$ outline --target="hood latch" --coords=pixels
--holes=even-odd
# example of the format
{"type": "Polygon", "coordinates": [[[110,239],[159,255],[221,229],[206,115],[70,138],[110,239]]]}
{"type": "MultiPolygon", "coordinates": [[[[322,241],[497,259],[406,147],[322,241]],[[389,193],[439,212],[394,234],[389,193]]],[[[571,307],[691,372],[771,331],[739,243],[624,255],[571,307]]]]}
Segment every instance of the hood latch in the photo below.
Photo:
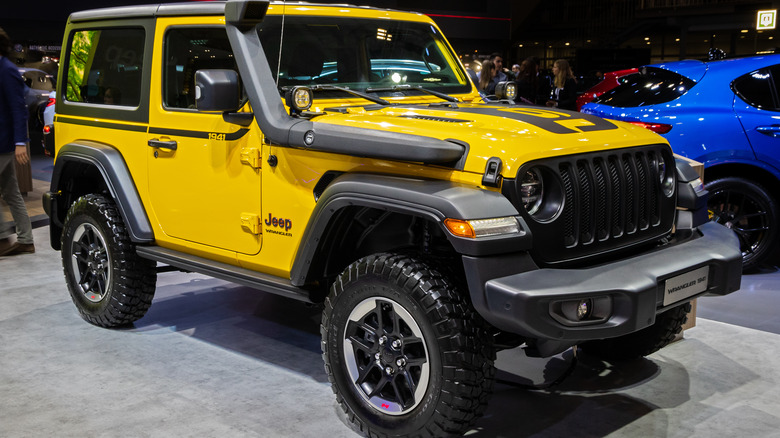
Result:
{"type": "Polygon", "coordinates": [[[491,157],[487,162],[483,176],[482,185],[486,186],[495,187],[499,187],[501,179],[500,173],[502,165],[502,160],[497,157],[491,157]]]}

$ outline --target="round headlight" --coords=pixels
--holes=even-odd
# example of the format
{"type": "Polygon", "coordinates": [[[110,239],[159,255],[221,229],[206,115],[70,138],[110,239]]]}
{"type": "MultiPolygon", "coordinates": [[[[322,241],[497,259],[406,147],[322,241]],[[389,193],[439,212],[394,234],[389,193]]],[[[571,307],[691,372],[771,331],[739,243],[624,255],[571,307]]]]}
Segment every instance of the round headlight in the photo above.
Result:
{"type": "Polygon", "coordinates": [[[538,212],[542,204],[544,191],[543,179],[540,171],[534,167],[525,172],[521,180],[520,193],[521,199],[524,207],[529,214],[533,215],[538,212]]]}

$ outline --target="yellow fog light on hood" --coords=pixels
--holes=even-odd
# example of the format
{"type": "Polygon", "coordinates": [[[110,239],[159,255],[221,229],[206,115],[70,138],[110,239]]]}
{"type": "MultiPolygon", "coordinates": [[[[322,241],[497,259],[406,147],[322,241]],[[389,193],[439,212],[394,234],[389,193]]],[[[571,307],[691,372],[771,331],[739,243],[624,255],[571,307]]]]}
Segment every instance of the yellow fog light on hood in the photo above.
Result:
{"type": "Polygon", "coordinates": [[[288,107],[290,107],[293,112],[299,112],[308,110],[311,107],[313,99],[313,91],[307,87],[301,86],[297,86],[287,91],[285,98],[288,107]]]}
{"type": "Polygon", "coordinates": [[[497,99],[502,100],[514,100],[517,94],[517,84],[514,82],[509,81],[505,82],[501,82],[496,86],[495,93],[497,99]]]}
{"type": "Polygon", "coordinates": [[[470,220],[453,219],[449,218],[444,220],[444,224],[452,234],[459,237],[474,238],[484,237],[507,234],[516,234],[520,232],[520,226],[516,218],[510,217],[470,220]]]}

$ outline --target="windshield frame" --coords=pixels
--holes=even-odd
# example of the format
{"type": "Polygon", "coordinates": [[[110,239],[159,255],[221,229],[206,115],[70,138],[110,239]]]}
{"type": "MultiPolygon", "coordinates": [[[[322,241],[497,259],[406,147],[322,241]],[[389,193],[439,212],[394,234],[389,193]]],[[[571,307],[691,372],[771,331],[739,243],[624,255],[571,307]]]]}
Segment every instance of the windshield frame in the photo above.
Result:
{"type": "MultiPolygon", "coordinates": [[[[267,15],[257,30],[281,97],[286,89],[295,86],[315,87],[319,85],[342,87],[361,92],[371,88],[387,88],[397,85],[409,84],[413,87],[382,91],[371,93],[379,97],[432,96],[418,87],[436,91],[447,95],[473,93],[473,86],[457,57],[438,28],[433,23],[422,21],[390,20],[368,17],[349,17],[322,15],[291,15],[267,15]]],[[[316,99],[344,99],[344,92],[323,90],[316,93],[316,99]]]]}

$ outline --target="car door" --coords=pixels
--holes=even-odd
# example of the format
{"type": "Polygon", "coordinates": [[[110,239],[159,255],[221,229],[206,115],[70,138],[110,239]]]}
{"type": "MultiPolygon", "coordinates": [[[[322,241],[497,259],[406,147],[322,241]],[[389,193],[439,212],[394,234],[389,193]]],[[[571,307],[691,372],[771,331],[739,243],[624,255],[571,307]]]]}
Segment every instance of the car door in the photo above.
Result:
{"type": "Polygon", "coordinates": [[[155,60],[153,77],[158,78],[158,87],[152,89],[152,99],[159,95],[159,104],[151,104],[148,137],[148,172],[149,198],[160,228],[171,243],[216,254],[221,250],[250,255],[259,253],[262,241],[260,231],[261,195],[261,178],[258,159],[260,143],[257,130],[226,122],[221,113],[203,113],[195,108],[194,74],[199,69],[236,68],[224,27],[176,26],[160,17],[155,44],[162,54],[155,60]]]}
{"type": "Polygon", "coordinates": [[[757,159],[768,164],[776,169],[780,169],[780,103],[777,92],[780,87],[780,65],[775,65],[757,70],[737,78],[732,85],[737,97],[735,98],[734,109],[743,127],[757,159]]]}

